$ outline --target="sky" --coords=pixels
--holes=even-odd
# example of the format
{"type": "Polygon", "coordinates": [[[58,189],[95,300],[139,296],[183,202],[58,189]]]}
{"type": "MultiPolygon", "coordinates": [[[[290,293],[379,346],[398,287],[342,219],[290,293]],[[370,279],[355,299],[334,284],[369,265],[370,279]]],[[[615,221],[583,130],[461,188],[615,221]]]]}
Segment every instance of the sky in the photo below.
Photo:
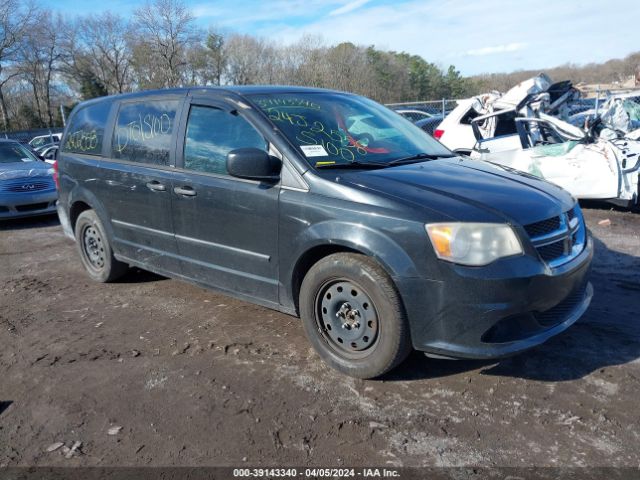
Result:
{"type": "MultiPolygon", "coordinates": [[[[639,0],[557,0],[553,1],[539,0],[275,0],[268,1],[250,0],[184,0],[202,27],[212,27],[228,32],[246,33],[266,38],[281,44],[294,43],[306,35],[319,36],[327,46],[347,41],[362,45],[374,45],[377,49],[400,51],[418,55],[445,68],[453,64],[465,75],[551,67],[566,63],[584,64],[622,57],[640,49],[637,35],[640,4],[639,0]]],[[[90,15],[102,10],[110,10],[128,17],[143,1],[113,0],[96,5],[92,2],[69,0],[44,0],[45,5],[66,15],[90,15]]]]}

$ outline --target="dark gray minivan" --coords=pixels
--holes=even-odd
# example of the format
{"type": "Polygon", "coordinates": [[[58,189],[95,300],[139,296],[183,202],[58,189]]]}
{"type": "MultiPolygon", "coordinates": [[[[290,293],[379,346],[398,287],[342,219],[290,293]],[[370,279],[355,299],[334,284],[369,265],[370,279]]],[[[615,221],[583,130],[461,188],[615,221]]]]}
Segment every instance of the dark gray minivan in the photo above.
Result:
{"type": "Polygon", "coordinates": [[[377,377],[399,364],[412,348],[445,358],[493,358],[514,354],[537,345],[572,325],[589,306],[593,290],[587,278],[594,249],[577,202],[568,192],[535,177],[499,166],[456,156],[405,118],[368,99],[347,93],[310,88],[250,87],[175,89],[105,97],[80,104],[73,110],[63,137],[57,163],[58,211],[65,232],[76,240],[82,262],[91,278],[105,283],[121,277],[131,265],[212,288],[246,300],[301,317],[310,342],[327,364],[349,375],[364,378],[377,377]]]}

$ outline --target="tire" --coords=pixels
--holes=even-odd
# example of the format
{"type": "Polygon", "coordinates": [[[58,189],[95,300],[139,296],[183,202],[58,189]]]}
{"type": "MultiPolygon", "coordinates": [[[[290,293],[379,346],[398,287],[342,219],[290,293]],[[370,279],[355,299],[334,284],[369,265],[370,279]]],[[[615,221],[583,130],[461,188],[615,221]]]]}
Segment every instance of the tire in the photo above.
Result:
{"type": "Polygon", "coordinates": [[[299,299],[300,312],[306,334],[314,349],[329,366],[349,376],[365,379],[378,377],[396,367],[405,359],[412,349],[408,325],[400,297],[391,279],[377,263],[365,255],[346,253],[338,253],[327,256],[313,265],[302,282],[299,299]]]}
{"type": "Polygon", "coordinates": [[[90,277],[94,280],[102,283],[111,282],[123,276],[128,271],[128,265],[119,261],[114,258],[112,249],[102,223],[98,217],[94,210],[86,210],[79,215],[75,225],[75,236],[77,245],[82,263],[90,277]]]}

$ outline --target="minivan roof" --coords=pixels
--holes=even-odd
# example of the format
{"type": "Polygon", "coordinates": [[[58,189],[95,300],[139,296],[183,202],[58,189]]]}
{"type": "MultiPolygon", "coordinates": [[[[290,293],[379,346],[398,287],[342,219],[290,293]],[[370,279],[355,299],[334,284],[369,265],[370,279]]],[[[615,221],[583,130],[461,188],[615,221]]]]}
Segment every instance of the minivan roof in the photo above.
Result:
{"type": "Polygon", "coordinates": [[[325,93],[329,92],[338,93],[346,93],[335,90],[311,87],[276,85],[240,85],[236,86],[204,86],[200,87],[196,86],[188,87],[147,90],[143,91],[113,95],[91,99],[82,103],[83,106],[104,101],[112,101],[118,99],[126,99],[143,98],[147,96],[162,94],[170,95],[173,94],[184,94],[187,92],[199,92],[203,93],[208,92],[227,92],[241,96],[253,94],[288,93],[325,93]]]}

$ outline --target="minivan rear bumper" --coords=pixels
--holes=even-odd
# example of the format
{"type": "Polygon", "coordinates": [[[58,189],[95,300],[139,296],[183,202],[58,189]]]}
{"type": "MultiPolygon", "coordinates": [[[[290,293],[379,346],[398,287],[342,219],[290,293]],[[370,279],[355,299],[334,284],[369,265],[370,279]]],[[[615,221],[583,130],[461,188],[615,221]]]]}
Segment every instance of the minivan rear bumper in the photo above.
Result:
{"type": "Polygon", "coordinates": [[[519,272],[518,266],[528,263],[515,263],[504,269],[505,277],[493,270],[492,275],[486,275],[478,269],[470,270],[455,266],[448,270],[447,277],[443,281],[411,279],[398,280],[409,319],[414,349],[441,356],[455,358],[485,359],[498,358],[516,354],[536,346],[565,330],[579,319],[589,306],[593,295],[593,287],[588,281],[593,251],[593,241],[589,236],[584,250],[570,262],[556,269],[542,268],[537,271],[530,264],[519,272]]]}
{"type": "Polygon", "coordinates": [[[56,202],[56,208],[59,220],[63,230],[63,233],[69,238],[75,240],[75,236],[73,230],[69,217],[66,210],[65,210],[60,201],[56,202]]]}

